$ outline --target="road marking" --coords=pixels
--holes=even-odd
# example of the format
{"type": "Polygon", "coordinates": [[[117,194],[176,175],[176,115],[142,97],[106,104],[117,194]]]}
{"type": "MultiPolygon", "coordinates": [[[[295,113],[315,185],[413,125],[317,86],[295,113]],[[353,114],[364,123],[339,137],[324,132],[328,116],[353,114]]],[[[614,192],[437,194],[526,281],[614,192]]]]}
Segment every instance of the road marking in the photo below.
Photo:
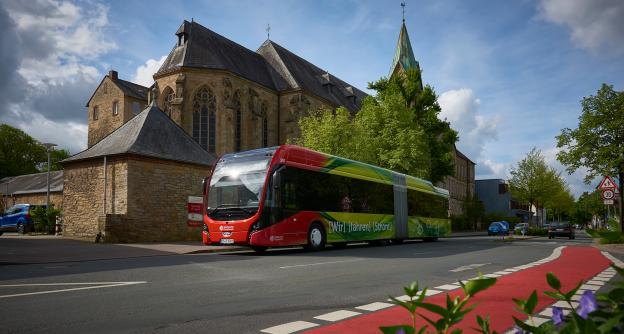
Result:
{"type": "Polygon", "coordinates": [[[481,267],[492,263],[484,263],[482,264],[472,264],[463,266],[453,269],[452,269],[448,271],[455,272],[459,272],[473,269],[481,267]]]}
{"type": "Polygon", "coordinates": [[[0,288],[5,287],[21,287],[44,286],[85,285],[89,285],[89,286],[84,287],[55,290],[40,291],[27,293],[14,294],[6,295],[0,295],[0,299],[3,298],[8,298],[25,296],[56,293],[74,291],[94,289],[123,286],[139,284],[144,284],[148,282],[144,281],[138,281],[136,282],[110,282],[88,283],[56,283],[24,284],[18,284],[0,285],[0,288]]]}
{"type": "Polygon", "coordinates": [[[372,303],[356,307],[355,308],[360,310],[371,311],[375,311],[393,306],[395,305],[393,304],[381,302],[374,302],[372,303]]]}
{"type": "Polygon", "coordinates": [[[507,275],[511,273],[512,272],[502,271],[498,271],[496,272],[493,273],[495,274],[503,276],[501,275],[507,275]]]}
{"type": "Polygon", "coordinates": [[[492,278],[496,278],[502,276],[499,274],[486,274],[484,275],[483,276],[483,277],[492,278]]]}
{"type": "Polygon", "coordinates": [[[580,304],[577,302],[571,302],[572,306],[565,301],[559,301],[554,304],[550,306],[555,306],[557,307],[570,309],[571,308],[575,308],[580,304]]]}
{"type": "Polygon", "coordinates": [[[264,333],[273,334],[287,334],[318,326],[320,325],[314,323],[303,321],[296,321],[276,326],[261,330],[260,332],[264,333]]]}
{"type": "Polygon", "coordinates": [[[435,287],[435,289],[446,290],[453,290],[458,288],[461,286],[454,284],[446,284],[444,285],[443,285],[435,287]]]}
{"type": "Polygon", "coordinates": [[[306,264],[294,265],[288,266],[284,266],[278,268],[283,269],[302,267],[313,266],[329,264],[344,263],[351,262],[362,261],[366,259],[351,259],[353,260],[333,261],[329,262],[325,262],[306,264]]]}
{"type": "Polygon", "coordinates": [[[344,310],[340,310],[338,311],[332,312],[314,317],[315,319],[333,322],[341,320],[362,314],[359,312],[350,311],[344,310]]]}
{"type": "Polygon", "coordinates": [[[596,276],[592,279],[595,281],[603,281],[605,282],[610,280],[612,278],[608,277],[610,278],[604,277],[596,276]]]}
{"type": "Polygon", "coordinates": [[[595,285],[602,286],[606,283],[605,282],[598,280],[592,280],[594,279],[587,281],[585,284],[595,285]]]}
{"type": "Polygon", "coordinates": [[[600,289],[602,287],[600,286],[585,284],[581,286],[581,289],[596,291],[600,289]]]}

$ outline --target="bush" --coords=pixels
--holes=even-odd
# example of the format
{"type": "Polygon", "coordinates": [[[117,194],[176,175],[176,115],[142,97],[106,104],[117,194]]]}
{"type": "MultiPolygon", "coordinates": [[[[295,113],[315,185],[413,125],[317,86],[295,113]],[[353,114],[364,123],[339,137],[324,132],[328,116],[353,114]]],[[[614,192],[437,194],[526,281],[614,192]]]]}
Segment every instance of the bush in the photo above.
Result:
{"type": "Polygon", "coordinates": [[[57,217],[61,215],[61,210],[57,209],[52,206],[48,209],[44,207],[39,206],[32,209],[30,213],[33,221],[36,232],[43,232],[51,234],[55,232],[55,226],[57,217]]]}
{"type": "Polygon", "coordinates": [[[461,215],[457,216],[452,216],[451,219],[451,230],[454,231],[472,231],[474,228],[472,224],[467,220],[465,216],[461,215]]]}
{"type": "Polygon", "coordinates": [[[532,236],[547,236],[548,234],[548,230],[545,228],[533,227],[529,227],[527,235],[532,236]]]}
{"type": "Polygon", "coordinates": [[[599,238],[599,244],[620,244],[624,243],[624,235],[620,231],[598,230],[591,229],[587,228],[586,231],[591,237],[595,238],[599,238]]]}
{"type": "MultiPolygon", "coordinates": [[[[583,293],[576,307],[572,299],[583,283],[581,280],[575,288],[563,292],[560,280],[550,271],[546,276],[547,283],[553,290],[544,292],[545,295],[560,301],[576,310],[565,316],[561,308],[553,306],[551,320],[534,327],[533,315],[538,304],[538,295],[535,289],[526,300],[513,299],[518,311],[528,316],[529,324],[513,316],[518,333],[624,333],[624,281],[616,282],[613,289],[607,293],[595,296],[593,292],[588,290],[583,293]]],[[[496,283],[496,278],[486,278],[481,276],[477,279],[469,281],[465,284],[459,282],[464,292],[464,298],[457,296],[452,299],[447,293],[446,307],[424,302],[427,288],[419,291],[418,283],[414,282],[409,286],[404,288],[409,300],[403,301],[390,297],[394,303],[402,307],[408,311],[413,323],[379,328],[385,334],[418,334],[431,333],[444,334],[451,333],[455,334],[462,333],[461,329],[451,329],[454,325],[458,324],[476,305],[469,303],[473,296],[479,292],[487,289],[496,283]],[[440,319],[434,320],[417,311],[425,310],[435,314],[440,319]],[[429,324],[418,329],[416,322],[419,316],[429,324]]],[[[492,334],[497,332],[491,330],[489,316],[483,318],[477,314],[476,319],[479,328],[472,328],[476,332],[484,334],[492,334]]],[[[624,277],[624,269],[611,265],[619,274],[624,277]]]]}
{"type": "Polygon", "coordinates": [[[501,214],[493,213],[487,213],[484,218],[485,222],[489,225],[489,223],[497,221],[502,221],[502,220],[506,221],[510,224],[510,228],[516,224],[521,222],[519,217],[515,216],[506,216],[501,214]]]}

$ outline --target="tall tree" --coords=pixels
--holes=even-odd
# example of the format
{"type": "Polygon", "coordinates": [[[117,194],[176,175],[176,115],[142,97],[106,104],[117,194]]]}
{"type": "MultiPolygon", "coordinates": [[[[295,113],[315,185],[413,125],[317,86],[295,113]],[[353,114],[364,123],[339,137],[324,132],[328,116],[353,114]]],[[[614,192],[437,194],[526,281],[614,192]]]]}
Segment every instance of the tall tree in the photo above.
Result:
{"type": "MultiPolygon", "coordinates": [[[[35,173],[47,170],[47,156],[46,149],[36,140],[21,130],[5,124],[0,124],[0,179],[5,177],[26,174],[35,173]]],[[[51,157],[51,170],[63,169],[59,162],[69,156],[68,150],[53,150],[51,157]]]]}
{"type": "Polygon", "coordinates": [[[561,150],[557,156],[558,160],[567,167],[567,172],[572,173],[581,167],[587,168],[588,172],[584,181],[588,183],[597,176],[608,175],[617,175],[619,179],[619,193],[620,223],[624,230],[624,92],[615,91],[612,85],[603,84],[596,94],[584,98],[581,103],[582,107],[582,112],[579,118],[579,123],[576,129],[564,128],[557,137],[558,145],[561,150]]]}
{"type": "MultiPolygon", "coordinates": [[[[524,159],[519,162],[511,171],[511,177],[509,181],[510,189],[513,197],[534,207],[538,210],[544,203],[550,195],[556,192],[558,185],[557,177],[558,173],[546,164],[545,159],[540,150],[533,148],[524,159]]],[[[532,212],[530,217],[532,220],[532,212]]]]}
{"type": "Polygon", "coordinates": [[[454,172],[453,146],[457,139],[457,133],[449,127],[449,123],[438,119],[440,110],[435,93],[431,87],[427,86],[423,89],[420,83],[420,71],[411,68],[405,75],[396,76],[389,80],[384,78],[368,86],[377,91],[376,96],[364,99],[361,109],[356,115],[351,117],[345,109],[339,107],[336,111],[322,110],[314,112],[300,120],[301,137],[295,140],[297,144],[321,151],[346,157],[430,180],[434,183],[443,180],[444,176],[450,175],[454,172]]]}

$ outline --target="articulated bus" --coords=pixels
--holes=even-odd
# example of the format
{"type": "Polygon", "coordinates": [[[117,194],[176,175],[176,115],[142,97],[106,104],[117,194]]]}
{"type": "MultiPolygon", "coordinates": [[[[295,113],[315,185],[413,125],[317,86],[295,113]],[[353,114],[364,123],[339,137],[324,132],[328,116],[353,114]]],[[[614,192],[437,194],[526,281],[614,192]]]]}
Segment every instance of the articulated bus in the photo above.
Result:
{"type": "Polygon", "coordinates": [[[327,244],[343,246],[351,242],[367,242],[381,244],[412,239],[435,240],[450,233],[450,221],[448,217],[448,191],[434,186],[428,181],[367,164],[318,152],[293,145],[283,145],[278,147],[266,148],[224,155],[216,162],[210,177],[204,181],[204,223],[202,236],[204,244],[237,245],[247,245],[260,253],[269,247],[301,245],[312,250],[320,250],[327,244]]]}

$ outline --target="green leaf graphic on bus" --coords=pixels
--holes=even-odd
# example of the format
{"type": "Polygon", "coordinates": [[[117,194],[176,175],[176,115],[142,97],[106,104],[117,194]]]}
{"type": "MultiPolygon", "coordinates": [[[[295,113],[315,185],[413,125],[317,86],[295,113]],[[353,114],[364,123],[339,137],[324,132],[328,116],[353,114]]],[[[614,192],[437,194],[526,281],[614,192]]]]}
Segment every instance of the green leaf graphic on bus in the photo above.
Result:
{"type": "Polygon", "coordinates": [[[395,234],[394,219],[394,215],[356,213],[330,212],[321,212],[327,233],[327,242],[358,241],[380,239],[389,239],[393,238],[395,234]]]}

